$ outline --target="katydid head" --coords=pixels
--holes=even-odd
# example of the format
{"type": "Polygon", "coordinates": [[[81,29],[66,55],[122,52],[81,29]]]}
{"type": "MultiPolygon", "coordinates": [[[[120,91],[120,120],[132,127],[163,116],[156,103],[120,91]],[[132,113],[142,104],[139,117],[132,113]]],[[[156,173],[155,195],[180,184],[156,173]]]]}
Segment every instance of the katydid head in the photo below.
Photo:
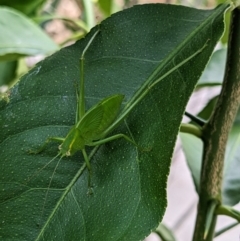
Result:
{"type": "Polygon", "coordinates": [[[79,130],[75,127],[77,126],[73,126],[66,137],[63,142],[59,147],[60,152],[62,155],[63,156],[71,156],[75,154],[75,152],[76,152],[83,149],[85,144],[81,136],[79,130]]]}

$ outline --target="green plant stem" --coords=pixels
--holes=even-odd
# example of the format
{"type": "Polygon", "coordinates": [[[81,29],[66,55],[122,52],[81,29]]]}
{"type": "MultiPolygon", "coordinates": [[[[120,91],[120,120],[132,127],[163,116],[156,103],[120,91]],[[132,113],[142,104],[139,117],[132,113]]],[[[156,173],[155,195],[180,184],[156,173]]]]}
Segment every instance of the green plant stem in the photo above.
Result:
{"type": "Polygon", "coordinates": [[[202,131],[200,127],[199,129],[199,127],[192,124],[181,123],[180,130],[180,132],[185,133],[191,134],[199,138],[203,137],[202,136],[202,131]]]}
{"type": "Polygon", "coordinates": [[[240,221],[240,212],[237,210],[229,206],[221,205],[216,209],[216,213],[219,215],[223,215],[231,217],[234,219],[236,219],[239,223],[240,221]]]}
{"type": "Polygon", "coordinates": [[[185,112],[185,116],[186,116],[191,119],[191,121],[195,122],[197,124],[202,127],[206,124],[206,120],[203,119],[197,116],[195,116],[191,114],[186,111],[185,112]]]}
{"type": "Polygon", "coordinates": [[[214,237],[220,236],[223,232],[224,233],[229,230],[237,226],[238,224],[239,226],[239,222],[235,222],[235,223],[229,225],[221,229],[215,233],[214,237]]]}
{"type": "MultiPolygon", "coordinates": [[[[88,28],[89,29],[90,29],[95,26],[95,22],[94,13],[93,5],[92,1],[88,0],[84,0],[82,1],[84,8],[84,16],[86,24],[88,28]]],[[[76,0],[78,1],[80,0],[76,0]]]]}
{"type": "Polygon", "coordinates": [[[69,18],[56,15],[46,15],[48,16],[43,15],[45,16],[35,17],[31,19],[39,24],[45,21],[54,20],[59,19],[57,20],[62,20],[68,22],[69,22],[75,26],[83,30],[85,34],[88,32],[89,32],[89,28],[87,26],[83,21],[79,19],[77,20],[69,18]]]}
{"type": "Polygon", "coordinates": [[[158,227],[154,232],[162,239],[160,240],[167,241],[176,241],[176,238],[175,238],[173,233],[168,227],[161,223],[158,227]]]}
{"type": "MultiPolygon", "coordinates": [[[[208,207],[209,200],[214,199],[220,199],[221,193],[222,175],[223,171],[224,157],[229,131],[230,131],[240,103],[240,10],[236,8],[232,13],[231,25],[229,35],[228,53],[225,73],[222,90],[214,111],[208,123],[203,128],[203,134],[202,138],[204,143],[203,157],[201,174],[201,178],[199,194],[199,198],[198,211],[193,239],[193,241],[199,241],[204,240],[204,232],[208,207]]],[[[215,213],[212,222],[215,227],[216,215],[215,213]]],[[[209,234],[207,240],[212,240],[213,234],[209,234]]],[[[210,231],[214,233],[214,228],[210,231]]]]}

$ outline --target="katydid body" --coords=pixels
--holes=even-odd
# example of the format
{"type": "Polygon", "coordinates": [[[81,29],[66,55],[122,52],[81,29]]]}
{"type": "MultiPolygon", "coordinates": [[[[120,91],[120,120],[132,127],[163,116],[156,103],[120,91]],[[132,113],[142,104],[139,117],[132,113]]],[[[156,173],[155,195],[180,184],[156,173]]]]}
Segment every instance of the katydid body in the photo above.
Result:
{"type": "MultiPolygon", "coordinates": [[[[91,166],[87,155],[85,150],[85,146],[94,146],[102,144],[122,137],[123,138],[132,143],[135,144],[135,142],[125,135],[121,134],[116,135],[103,139],[104,135],[104,131],[112,124],[117,117],[124,97],[123,95],[114,95],[104,99],[97,104],[88,111],[77,124],[73,126],[66,137],[63,142],[59,147],[62,156],[70,156],[81,150],[83,154],[87,167],[90,173],[89,178],[91,177],[91,166]]],[[[90,178],[89,180],[89,186],[90,184],[90,178]]]]}
{"type": "Polygon", "coordinates": [[[75,125],[71,129],[65,138],[53,137],[48,139],[38,152],[43,150],[48,142],[51,140],[63,142],[59,147],[60,151],[58,155],[65,156],[69,156],[73,155],[78,151],[82,151],[85,162],[89,172],[89,186],[92,173],[89,158],[85,150],[85,146],[97,146],[119,138],[123,138],[136,146],[138,145],[133,140],[124,134],[118,134],[113,136],[105,137],[118,126],[126,117],[131,111],[144,97],[153,87],[170,74],[176,70],[198,54],[206,47],[206,44],[200,49],[178,64],[164,75],[159,78],[156,78],[159,68],[151,75],[143,86],[127,104],[119,115],[119,114],[124,96],[120,94],[113,95],[103,99],[85,113],[85,104],[84,81],[84,56],[87,50],[96,37],[100,30],[97,30],[93,35],[83,51],[80,60],[80,68],[81,72],[79,89],[77,94],[78,96],[78,102],[75,125]]]}

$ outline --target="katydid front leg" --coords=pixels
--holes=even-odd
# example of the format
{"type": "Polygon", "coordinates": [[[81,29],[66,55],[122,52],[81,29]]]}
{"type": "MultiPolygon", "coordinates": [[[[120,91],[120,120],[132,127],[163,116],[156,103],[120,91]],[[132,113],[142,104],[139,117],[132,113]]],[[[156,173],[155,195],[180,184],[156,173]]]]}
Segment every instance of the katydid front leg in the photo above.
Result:
{"type": "Polygon", "coordinates": [[[37,154],[43,151],[49,143],[49,142],[53,141],[57,142],[61,142],[61,144],[64,140],[64,138],[58,137],[49,137],[39,149],[34,151],[35,150],[29,150],[29,153],[33,154],[37,154]]]}

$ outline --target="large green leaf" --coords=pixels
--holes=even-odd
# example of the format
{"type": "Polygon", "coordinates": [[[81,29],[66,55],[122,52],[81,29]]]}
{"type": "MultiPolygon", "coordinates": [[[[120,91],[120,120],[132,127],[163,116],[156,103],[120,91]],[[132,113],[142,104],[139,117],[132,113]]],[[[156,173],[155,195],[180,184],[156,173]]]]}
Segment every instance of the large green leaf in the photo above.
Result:
{"type": "Polygon", "coordinates": [[[177,134],[185,107],[199,77],[223,31],[223,15],[227,6],[223,5],[213,10],[198,10],[186,7],[156,4],[138,6],[115,14],[93,29],[84,39],[69,47],[65,48],[41,62],[25,76],[21,80],[11,91],[9,104],[1,103],[0,121],[1,191],[1,225],[0,237],[6,240],[117,240],[140,240],[149,234],[151,230],[157,227],[163,216],[166,206],[166,183],[177,134]],[[55,172],[49,190],[49,183],[57,161],[53,162],[42,170],[37,172],[57,154],[57,143],[50,143],[42,154],[30,155],[27,151],[38,148],[50,135],[64,137],[74,123],[76,106],[76,86],[79,80],[79,59],[84,48],[92,35],[99,27],[101,30],[86,53],[85,60],[86,103],[87,109],[106,96],[119,93],[125,95],[125,104],[133,97],[137,90],[152,81],[151,74],[155,71],[155,78],[161,76],[201,48],[207,43],[207,47],[199,54],[169,75],[150,91],[138,104],[114,133],[125,133],[133,138],[139,144],[139,149],[123,140],[117,140],[101,146],[94,153],[91,159],[93,171],[93,195],[88,195],[87,174],[81,153],[71,158],[63,158],[55,172]]]}
{"type": "Polygon", "coordinates": [[[21,13],[13,9],[6,7],[0,7],[0,53],[0,60],[14,60],[22,56],[42,54],[48,54],[57,50],[58,46],[33,22],[21,13]]]}
{"type": "Polygon", "coordinates": [[[0,0],[0,5],[2,5],[17,9],[18,10],[29,16],[30,15],[35,15],[40,7],[41,7],[46,0],[33,0],[35,1],[29,0],[20,0],[22,1],[16,0],[10,0],[12,1],[6,0],[0,0]]]}

